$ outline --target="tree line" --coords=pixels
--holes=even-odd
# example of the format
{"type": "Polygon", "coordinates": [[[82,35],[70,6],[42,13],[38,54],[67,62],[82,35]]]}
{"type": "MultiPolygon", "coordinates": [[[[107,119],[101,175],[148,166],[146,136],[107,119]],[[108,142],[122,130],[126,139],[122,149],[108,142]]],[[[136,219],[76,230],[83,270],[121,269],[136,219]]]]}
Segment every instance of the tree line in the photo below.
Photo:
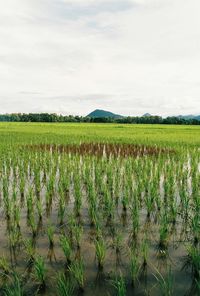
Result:
{"type": "Polygon", "coordinates": [[[176,116],[164,118],[160,116],[152,116],[132,117],[130,116],[121,118],[101,117],[94,117],[96,118],[85,116],[86,117],[80,116],[66,115],[59,115],[54,113],[48,114],[50,113],[31,113],[27,114],[21,113],[16,113],[14,114],[0,114],[0,121],[3,122],[71,122],[106,123],[113,123],[136,124],[163,124],[196,125],[200,125],[200,120],[194,119],[195,118],[187,119],[180,117],[174,117],[176,116]]]}

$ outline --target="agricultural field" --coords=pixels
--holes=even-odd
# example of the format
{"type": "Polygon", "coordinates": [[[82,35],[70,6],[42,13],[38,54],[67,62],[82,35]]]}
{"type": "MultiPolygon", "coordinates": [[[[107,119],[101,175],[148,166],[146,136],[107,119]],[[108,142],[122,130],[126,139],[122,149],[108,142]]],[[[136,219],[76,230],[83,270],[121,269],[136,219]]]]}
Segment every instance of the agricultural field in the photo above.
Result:
{"type": "Polygon", "coordinates": [[[122,295],[200,295],[200,127],[196,126],[93,124],[74,124],[4,123],[0,123],[0,295],[12,296],[31,295],[55,295],[59,296],[82,295],[122,295]]]}

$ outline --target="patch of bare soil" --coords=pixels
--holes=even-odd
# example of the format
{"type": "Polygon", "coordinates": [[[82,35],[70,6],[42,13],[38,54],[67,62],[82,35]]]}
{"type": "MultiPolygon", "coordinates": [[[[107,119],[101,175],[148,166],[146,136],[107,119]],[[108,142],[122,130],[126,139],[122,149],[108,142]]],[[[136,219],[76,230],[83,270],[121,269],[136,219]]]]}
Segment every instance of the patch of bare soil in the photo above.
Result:
{"type": "Polygon", "coordinates": [[[162,154],[171,154],[175,153],[175,150],[153,146],[148,146],[128,144],[123,144],[101,143],[81,143],[80,145],[72,144],[64,145],[46,144],[34,145],[30,145],[26,146],[31,150],[36,151],[45,151],[61,153],[68,153],[82,155],[88,155],[102,157],[102,156],[109,157],[111,156],[116,157],[133,157],[149,155],[150,156],[156,156],[162,154]]]}

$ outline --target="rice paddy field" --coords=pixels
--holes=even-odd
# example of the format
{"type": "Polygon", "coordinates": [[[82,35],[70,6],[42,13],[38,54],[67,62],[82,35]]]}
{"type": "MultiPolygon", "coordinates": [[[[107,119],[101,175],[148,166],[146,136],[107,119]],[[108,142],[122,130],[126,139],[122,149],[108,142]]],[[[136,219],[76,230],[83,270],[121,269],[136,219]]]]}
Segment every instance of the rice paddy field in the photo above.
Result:
{"type": "Polygon", "coordinates": [[[31,295],[56,295],[60,296],[81,295],[121,295],[200,295],[200,126],[89,124],[72,124],[0,123],[0,295],[12,296],[31,295]]]}

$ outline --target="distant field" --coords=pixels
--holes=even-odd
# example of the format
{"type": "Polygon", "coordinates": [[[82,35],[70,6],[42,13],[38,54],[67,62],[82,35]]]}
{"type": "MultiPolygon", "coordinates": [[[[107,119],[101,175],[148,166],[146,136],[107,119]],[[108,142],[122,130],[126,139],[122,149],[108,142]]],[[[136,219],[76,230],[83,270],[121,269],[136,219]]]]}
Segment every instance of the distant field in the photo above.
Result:
{"type": "Polygon", "coordinates": [[[52,123],[0,123],[0,139],[2,142],[27,143],[33,142],[46,143],[80,143],[80,141],[85,142],[110,142],[133,143],[148,145],[155,145],[180,146],[184,145],[189,146],[200,146],[200,126],[189,126],[167,125],[134,125],[112,124],[91,124],[58,123],[60,124],[52,123]]]}
{"type": "Polygon", "coordinates": [[[52,296],[101,296],[148,295],[153,296],[192,295],[200,296],[200,140],[200,126],[96,124],[74,124],[4,123],[0,123],[0,295],[9,296],[39,295],[52,296]]]}

